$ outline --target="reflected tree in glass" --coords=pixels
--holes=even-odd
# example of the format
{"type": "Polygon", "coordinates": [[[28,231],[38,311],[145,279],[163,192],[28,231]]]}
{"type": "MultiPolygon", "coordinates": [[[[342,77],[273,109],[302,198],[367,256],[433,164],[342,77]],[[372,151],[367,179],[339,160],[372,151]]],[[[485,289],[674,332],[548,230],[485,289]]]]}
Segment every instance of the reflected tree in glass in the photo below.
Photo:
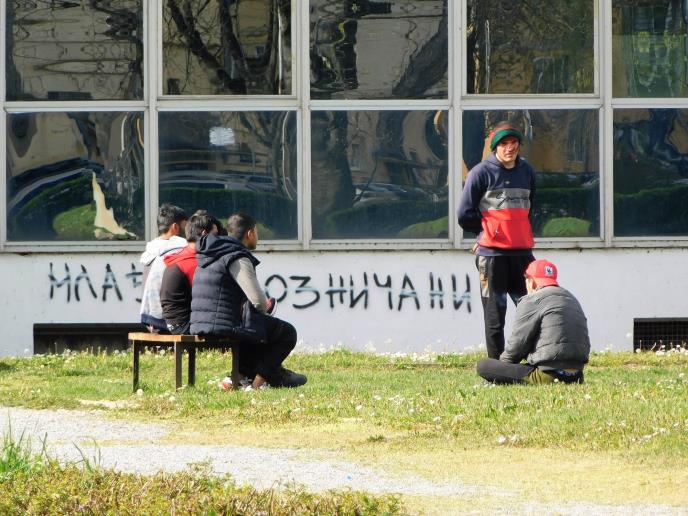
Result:
{"type": "Polygon", "coordinates": [[[292,95],[291,60],[291,0],[164,0],[162,25],[163,37],[163,92],[167,95],[292,95]]]}
{"type": "Polygon", "coordinates": [[[688,204],[686,200],[688,193],[688,109],[614,109],[614,230],[616,236],[688,236],[688,204]]]}
{"type": "Polygon", "coordinates": [[[298,234],[296,158],[296,114],[292,111],[258,111],[254,112],[163,112],[159,114],[160,203],[169,202],[183,207],[189,214],[203,208],[224,221],[233,213],[240,211],[251,214],[261,223],[261,239],[295,239],[298,234]]]}
{"type": "Polygon", "coordinates": [[[447,98],[448,50],[447,0],[393,0],[385,1],[361,0],[353,2],[349,0],[310,0],[310,38],[311,94],[312,99],[447,98]]]}
{"type": "Polygon", "coordinates": [[[314,239],[364,238],[448,238],[447,137],[447,111],[313,111],[311,118],[312,133],[311,158],[312,222],[314,239]]]}
{"type": "Polygon", "coordinates": [[[599,218],[600,208],[599,187],[598,110],[517,110],[513,111],[463,111],[463,133],[464,179],[469,170],[486,158],[490,151],[487,135],[499,121],[510,121],[525,135],[520,155],[532,165],[536,172],[536,193],[531,219],[535,236],[548,238],[559,237],[584,237],[599,236],[599,218]]]}
{"type": "Polygon", "coordinates": [[[144,125],[143,114],[138,112],[50,112],[46,113],[10,113],[7,118],[7,207],[8,241],[96,240],[144,239],[144,158],[143,145],[144,125]]]}
{"type": "Polygon", "coordinates": [[[517,0],[467,0],[467,51],[466,70],[468,94],[497,94],[594,93],[594,44],[595,0],[560,0],[549,2],[524,2],[517,0]]]}
{"type": "Polygon", "coordinates": [[[613,57],[613,95],[617,97],[688,97],[688,3],[674,0],[658,0],[650,2],[643,0],[614,0],[612,4],[613,57]]]}
{"type": "Polygon", "coordinates": [[[143,9],[141,0],[130,0],[77,2],[41,0],[26,1],[8,0],[6,4],[6,30],[5,35],[7,100],[135,100],[143,98],[143,9]]]}

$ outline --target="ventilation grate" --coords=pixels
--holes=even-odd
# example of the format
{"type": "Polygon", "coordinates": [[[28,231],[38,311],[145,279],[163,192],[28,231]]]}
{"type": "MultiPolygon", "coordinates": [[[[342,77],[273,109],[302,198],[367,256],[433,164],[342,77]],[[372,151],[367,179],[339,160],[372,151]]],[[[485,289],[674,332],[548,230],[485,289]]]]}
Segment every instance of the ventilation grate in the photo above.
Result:
{"type": "Polygon", "coordinates": [[[678,347],[688,348],[688,318],[648,318],[646,319],[634,319],[633,334],[633,344],[634,350],[658,350],[662,349],[666,350],[678,347]]]}

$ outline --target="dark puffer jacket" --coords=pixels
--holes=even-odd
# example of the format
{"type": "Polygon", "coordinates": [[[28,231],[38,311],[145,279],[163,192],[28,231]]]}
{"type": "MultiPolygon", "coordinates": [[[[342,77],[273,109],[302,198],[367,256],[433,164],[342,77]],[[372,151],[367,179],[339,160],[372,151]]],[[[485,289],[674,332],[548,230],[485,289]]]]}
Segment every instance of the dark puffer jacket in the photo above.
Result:
{"type": "Polygon", "coordinates": [[[196,246],[196,256],[198,263],[193,280],[191,309],[190,330],[192,334],[237,335],[237,329],[242,326],[242,306],[246,300],[246,296],[229,271],[230,266],[236,259],[249,258],[255,267],[259,262],[240,241],[232,237],[211,235],[201,237],[196,246]]]}

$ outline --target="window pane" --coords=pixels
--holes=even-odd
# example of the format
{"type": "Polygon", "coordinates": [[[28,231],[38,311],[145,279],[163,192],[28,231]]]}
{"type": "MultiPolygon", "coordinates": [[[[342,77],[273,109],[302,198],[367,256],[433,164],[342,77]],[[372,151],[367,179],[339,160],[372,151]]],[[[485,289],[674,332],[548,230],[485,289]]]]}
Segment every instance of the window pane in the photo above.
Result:
{"type": "Polygon", "coordinates": [[[320,111],[311,114],[312,133],[311,170],[313,237],[321,239],[357,238],[448,238],[447,137],[447,111],[320,111]]]}
{"type": "Polygon", "coordinates": [[[536,191],[533,213],[531,219],[535,236],[548,238],[557,237],[586,237],[599,236],[599,225],[600,202],[599,193],[598,110],[524,110],[520,111],[464,111],[463,116],[463,141],[464,175],[490,153],[487,135],[498,122],[505,120],[512,122],[524,135],[520,156],[526,159],[536,171],[536,191]]]}
{"type": "Polygon", "coordinates": [[[166,0],[163,5],[163,93],[167,95],[231,95],[292,94],[291,45],[291,2],[286,0],[219,1],[197,0],[166,0]]]}
{"type": "Polygon", "coordinates": [[[447,98],[448,39],[447,0],[405,0],[352,2],[347,0],[310,0],[311,95],[312,99],[447,98]]]}
{"type": "Polygon", "coordinates": [[[240,211],[251,214],[261,223],[260,234],[261,239],[296,239],[298,234],[297,206],[296,147],[296,113],[292,112],[164,112],[159,114],[160,156],[160,203],[169,202],[184,208],[190,214],[199,209],[204,209],[224,221],[233,213],[240,211]]]}
{"type": "Polygon", "coordinates": [[[666,0],[613,0],[612,32],[613,36],[613,95],[617,97],[688,97],[687,61],[688,57],[687,41],[688,19],[688,7],[686,3],[666,0]]]}
{"type": "Polygon", "coordinates": [[[594,0],[559,0],[552,2],[522,2],[515,0],[467,0],[467,93],[475,94],[594,93],[594,0]]]}
{"type": "Polygon", "coordinates": [[[8,239],[12,241],[53,240],[144,239],[144,192],[143,188],[144,160],[143,146],[144,122],[142,112],[51,112],[47,113],[12,113],[7,116],[8,239]]]}
{"type": "Polygon", "coordinates": [[[118,0],[110,2],[39,2],[11,0],[7,2],[6,71],[7,100],[134,100],[143,98],[143,33],[141,0],[118,0]]]}
{"type": "Polygon", "coordinates": [[[614,113],[614,225],[616,236],[651,236],[688,235],[688,204],[686,200],[688,193],[688,109],[616,109],[614,113]]]}

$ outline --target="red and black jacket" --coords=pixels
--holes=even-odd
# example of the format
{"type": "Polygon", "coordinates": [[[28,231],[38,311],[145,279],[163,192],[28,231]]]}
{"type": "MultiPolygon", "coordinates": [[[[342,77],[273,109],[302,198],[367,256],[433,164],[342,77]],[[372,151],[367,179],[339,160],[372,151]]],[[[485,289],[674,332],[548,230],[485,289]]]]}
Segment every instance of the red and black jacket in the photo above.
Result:
{"type": "Polygon", "coordinates": [[[529,253],[535,243],[529,218],[535,193],[535,171],[523,158],[517,158],[514,168],[506,169],[492,153],[487,159],[475,166],[469,173],[463,189],[458,212],[458,223],[465,231],[479,233],[478,240],[479,248],[477,254],[492,256],[529,253]]]}

